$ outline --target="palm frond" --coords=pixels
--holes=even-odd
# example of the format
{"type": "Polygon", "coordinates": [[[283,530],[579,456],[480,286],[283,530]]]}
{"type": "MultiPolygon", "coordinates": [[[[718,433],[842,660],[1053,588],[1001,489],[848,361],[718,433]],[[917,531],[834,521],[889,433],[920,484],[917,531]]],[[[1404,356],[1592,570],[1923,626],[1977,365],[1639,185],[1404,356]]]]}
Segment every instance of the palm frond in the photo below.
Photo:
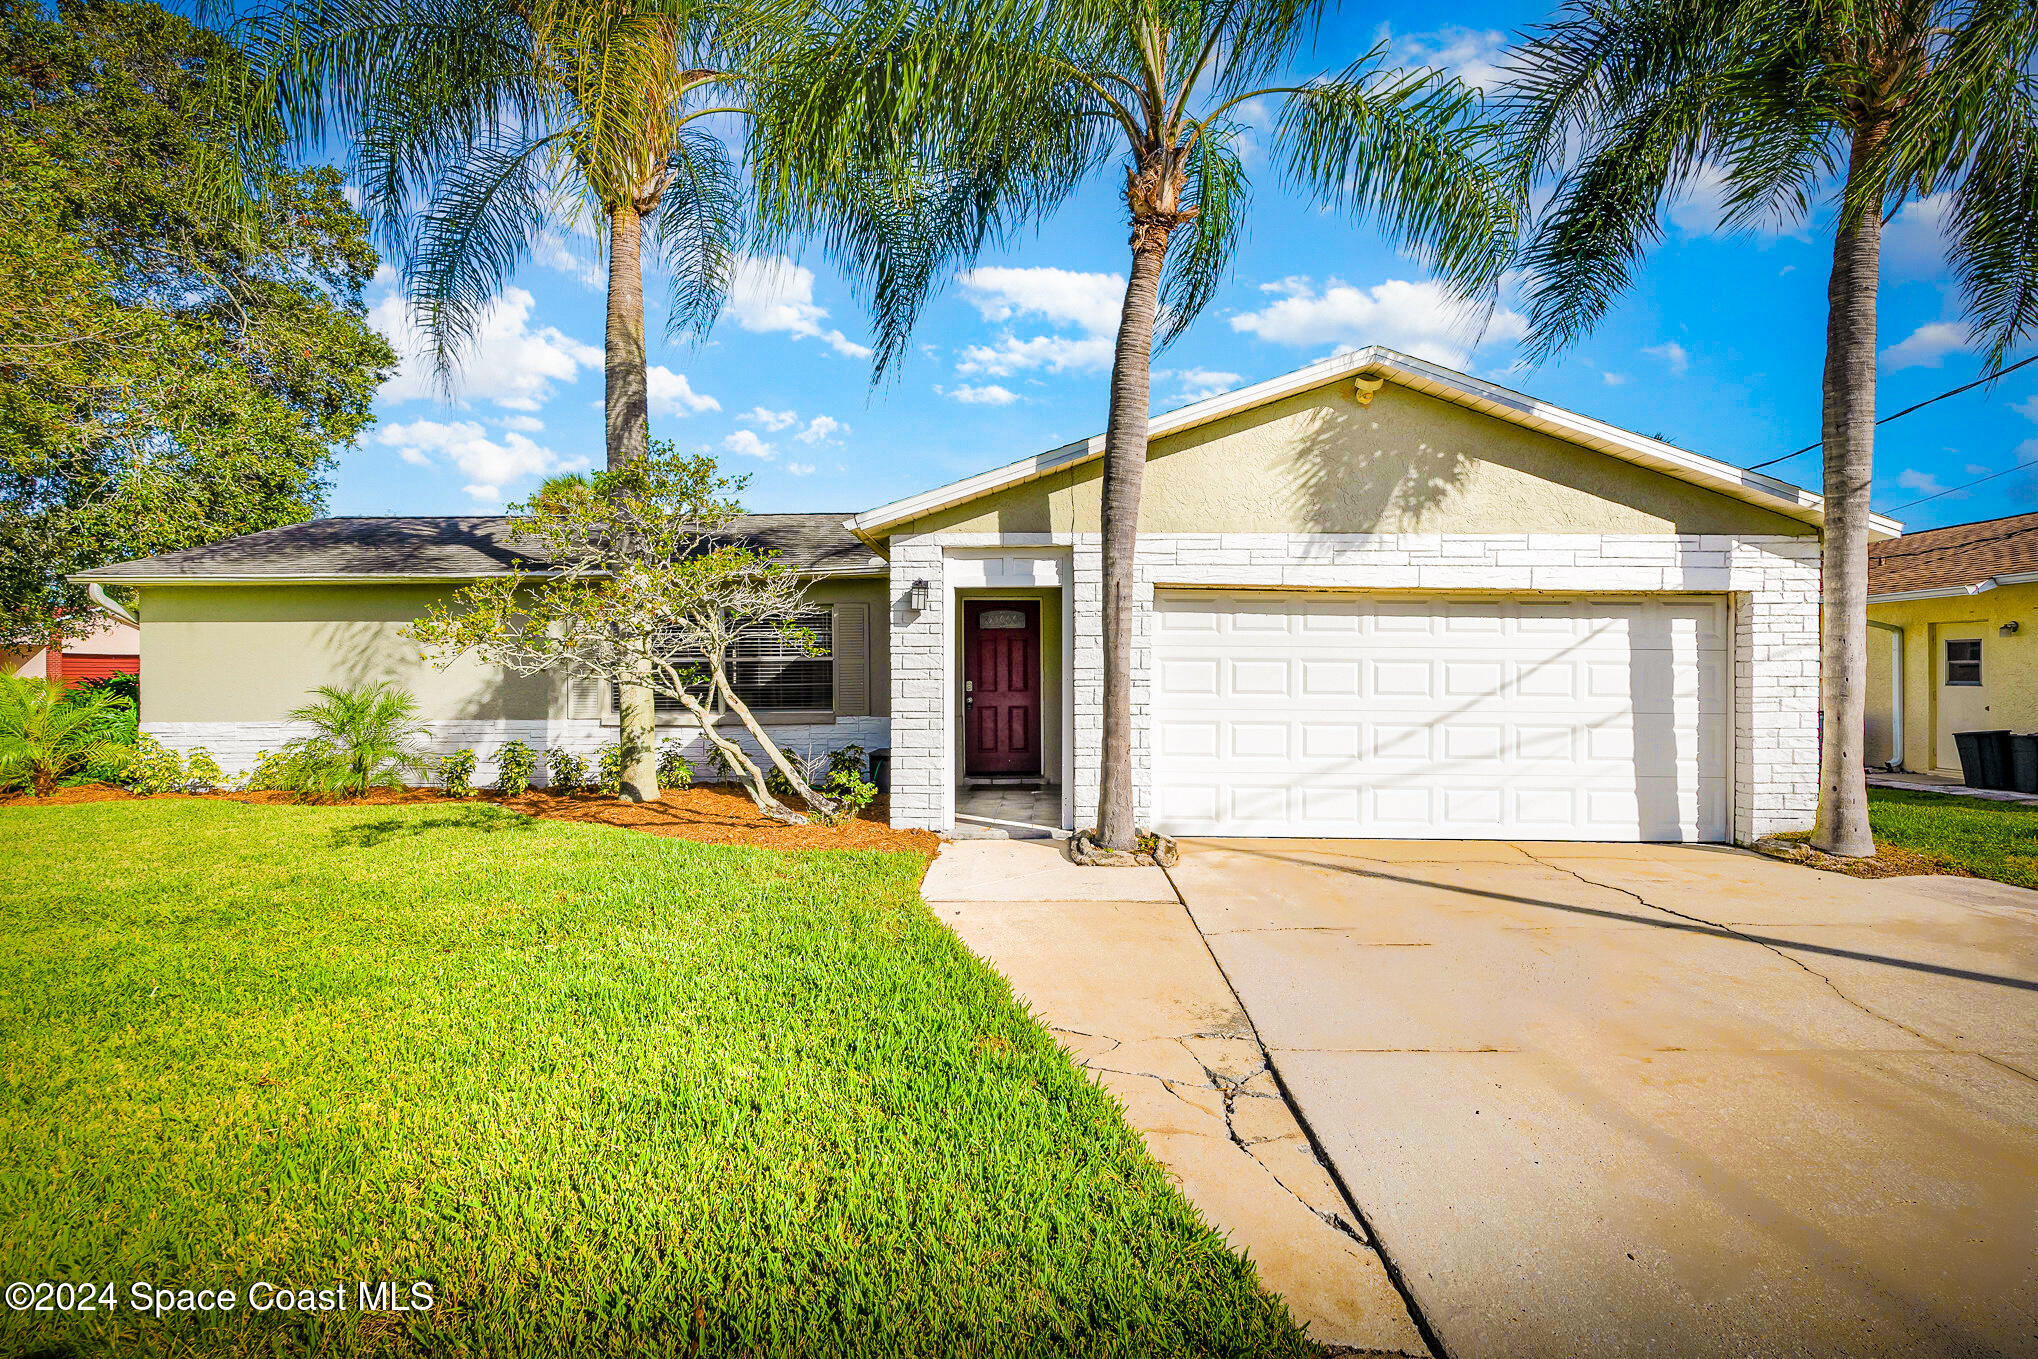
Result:
{"type": "Polygon", "coordinates": [[[1190,154],[1184,206],[1196,210],[1183,240],[1178,239],[1170,250],[1160,292],[1162,315],[1154,341],[1157,349],[1172,343],[1202,312],[1228,275],[1231,259],[1243,239],[1252,190],[1237,149],[1243,126],[1225,120],[1206,127],[1190,154]]]}
{"type": "Polygon", "coordinates": [[[725,143],[711,132],[695,128],[681,128],[668,151],[665,188],[654,223],[653,244],[670,280],[671,295],[667,321],[668,334],[703,333],[712,325],[726,299],[736,247],[744,225],[745,199],[737,180],[735,163],[725,143]]]}

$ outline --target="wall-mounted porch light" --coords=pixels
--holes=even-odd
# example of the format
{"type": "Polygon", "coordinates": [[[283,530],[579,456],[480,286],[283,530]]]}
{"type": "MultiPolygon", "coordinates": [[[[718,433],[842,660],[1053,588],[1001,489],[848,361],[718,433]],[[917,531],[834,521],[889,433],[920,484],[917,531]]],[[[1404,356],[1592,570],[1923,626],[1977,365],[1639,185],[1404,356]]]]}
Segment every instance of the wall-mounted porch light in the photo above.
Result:
{"type": "Polygon", "coordinates": [[[925,578],[914,580],[909,590],[908,603],[911,610],[917,613],[925,611],[929,607],[930,585],[925,578]]]}
{"type": "Polygon", "coordinates": [[[2020,629],[2020,621],[2013,620],[2003,624],[1999,629],[1999,635],[2007,637],[2018,633],[2020,629]]]}

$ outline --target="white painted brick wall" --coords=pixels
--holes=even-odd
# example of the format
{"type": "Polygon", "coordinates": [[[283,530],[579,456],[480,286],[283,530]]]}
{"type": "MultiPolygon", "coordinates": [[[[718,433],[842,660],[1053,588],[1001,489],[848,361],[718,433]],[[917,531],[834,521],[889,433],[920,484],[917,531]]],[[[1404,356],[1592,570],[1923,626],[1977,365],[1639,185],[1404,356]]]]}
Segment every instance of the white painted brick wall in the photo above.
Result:
{"type": "MultiPolygon", "coordinates": [[[[1176,586],[1723,594],[1735,605],[1734,837],[1742,842],[1780,830],[1808,828],[1816,805],[1818,544],[1816,538],[1715,535],[1529,534],[1487,535],[1359,534],[1179,534],[1142,537],[1137,580],[1140,609],[1134,648],[1134,763],[1140,817],[1147,816],[1150,786],[1151,603],[1155,589],[1176,586]]],[[[947,654],[941,619],[943,548],[1072,546],[1073,664],[1067,683],[1073,736],[1075,822],[1080,827],[1095,823],[1102,741],[1101,542],[1099,535],[969,534],[895,540],[892,579],[895,599],[921,577],[932,583],[930,610],[904,622],[894,608],[894,819],[897,824],[945,829],[949,747],[940,726],[947,654]],[[922,797],[902,799],[897,783],[908,764],[922,797]],[[907,713],[928,714],[914,719],[911,746],[902,726],[907,713]]]]}
{"type": "MultiPolygon", "coordinates": [[[[460,720],[425,721],[427,751],[438,756],[469,748],[477,751],[476,785],[487,786],[495,782],[498,751],[512,740],[520,740],[539,753],[558,747],[586,757],[591,765],[601,747],[617,739],[617,727],[594,719],[523,720],[460,720]]],[[[209,751],[228,775],[239,777],[251,770],[260,752],[273,751],[311,731],[306,725],[289,722],[250,722],[246,723],[149,723],[143,728],[163,744],[184,754],[201,747],[209,751]]],[[[890,743],[890,718],[844,717],[831,723],[764,726],[781,749],[807,760],[851,744],[879,750],[890,743]]],[[[700,779],[714,778],[707,745],[691,721],[657,728],[660,745],[681,738],[683,751],[700,779]]],[[[761,760],[763,752],[753,738],[734,720],[724,720],[719,730],[761,760]]]]}

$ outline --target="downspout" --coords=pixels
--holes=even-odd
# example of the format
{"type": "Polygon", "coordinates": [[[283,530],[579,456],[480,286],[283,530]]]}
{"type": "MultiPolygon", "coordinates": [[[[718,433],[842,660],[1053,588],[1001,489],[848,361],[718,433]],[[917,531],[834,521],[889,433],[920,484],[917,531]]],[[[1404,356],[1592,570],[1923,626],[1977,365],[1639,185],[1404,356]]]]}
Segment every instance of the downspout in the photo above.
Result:
{"type": "Polygon", "coordinates": [[[1905,748],[1905,686],[1904,663],[1904,629],[1900,626],[1870,619],[1869,626],[1887,631],[1890,635],[1891,695],[1891,735],[1892,757],[1882,768],[1893,771],[1902,770],[1905,748]]]}
{"type": "Polygon", "coordinates": [[[95,583],[88,583],[86,588],[87,596],[95,606],[129,625],[140,628],[140,621],[120,604],[107,595],[102,585],[95,583]]]}

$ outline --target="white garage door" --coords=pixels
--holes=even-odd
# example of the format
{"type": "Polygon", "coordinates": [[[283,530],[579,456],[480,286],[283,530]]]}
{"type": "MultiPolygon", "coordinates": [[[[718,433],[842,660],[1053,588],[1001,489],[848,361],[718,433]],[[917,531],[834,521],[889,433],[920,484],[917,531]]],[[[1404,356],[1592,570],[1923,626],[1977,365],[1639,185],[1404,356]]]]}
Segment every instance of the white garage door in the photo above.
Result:
{"type": "Polygon", "coordinates": [[[1719,599],[1496,599],[1162,590],[1158,595],[1153,668],[1155,823],[1170,833],[1329,837],[1716,840],[1727,839],[1728,759],[1726,609],[1719,599]]]}

